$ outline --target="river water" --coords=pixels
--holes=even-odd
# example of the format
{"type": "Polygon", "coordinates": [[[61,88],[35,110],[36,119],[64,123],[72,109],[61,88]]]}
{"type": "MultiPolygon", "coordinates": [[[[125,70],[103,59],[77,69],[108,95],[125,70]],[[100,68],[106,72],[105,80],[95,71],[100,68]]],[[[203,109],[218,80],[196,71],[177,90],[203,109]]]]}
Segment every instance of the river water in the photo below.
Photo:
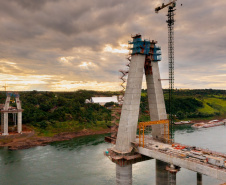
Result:
{"type": "MultiPolygon", "coordinates": [[[[69,141],[56,142],[46,146],[42,146],[24,150],[10,151],[5,148],[0,148],[0,185],[106,185],[111,185],[115,184],[115,165],[106,157],[104,157],[103,152],[112,145],[104,142],[104,135],[99,135],[97,136],[92,136],[76,138],[69,141]]],[[[189,126],[177,126],[175,133],[175,141],[185,144],[194,145],[201,147],[206,148],[220,152],[226,153],[226,126],[222,126],[203,129],[193,129],[189,126]]],[[[133,184],[138,185],[155,185],[155,160],[150,160],[133,165],[133,184]]],[[[181,170],[177,175],[177,184],[182,185],[196,185],[196,173],[182,168],[181,170]]],[[[215,179],[203,175],[203,185],[219,185],[221,182],[215,179]]]]}

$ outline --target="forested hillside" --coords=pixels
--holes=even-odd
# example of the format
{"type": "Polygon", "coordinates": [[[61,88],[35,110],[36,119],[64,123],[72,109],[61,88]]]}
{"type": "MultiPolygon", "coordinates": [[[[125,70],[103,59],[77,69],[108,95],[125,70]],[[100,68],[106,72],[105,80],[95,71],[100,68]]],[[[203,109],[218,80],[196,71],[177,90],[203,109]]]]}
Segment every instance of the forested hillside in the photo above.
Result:
{"type": "MultiPolygon", "coordinates": [[[[189,118],[209,118],[217,116],[226,116],[226,91],[224,90],[200,89],[202,90],[175,90],[174,92],[173,107],[173,114],[175,114],[176,118],[180,119],[189,118]]],[[[142,90],[142,94],[141,103],[142,101],[141,108],[142,112],[146,112],[144,111],[148,109],[147,107],[148,105],[147,102],[147,94],[146,90],[142,90]]],[[[168,106],[169,102],[168,95],[168,90],[164,90],[164,94],[166,107],[167,113],[168,111],[168,106]]]]}
{"type": "MultiPolygon", "coordinates": [[[[120,92],[110,92],[92,91],[81,90],[74,92],[40,92],[36,91],[28,92],[20,92],[20,98],[22,102],[22,108],[24,109],[23,116],[23,123],[28,124],[39,130],[41,132],[47,132],[55,133],[67,131],[77,131],[86,128],[98,129],[105,128],[110,124],[111,118],[111,110],[97,104],[85,104],[85,99],[89,99],[94,96],[107,96],[118,95],[120,92]]],[[[173,112],[178,119],[197,118],[209,118],[217,116],[226,116],[226,94],[225,90],[217,90],[207,89],[205,90],[175,90],[173,112]]],[[[142,91],[140,110],[140,121],[144,121],[149,119],[148,112],[148,102],[146,89],[142,91]]],[[[165,101],[167,110],[168,112],[168,94],[167,90],[164,90],[165,101]]],[[[4,91],[0,95],[0,103],[4,103],[6,96],[4,91]]]]}

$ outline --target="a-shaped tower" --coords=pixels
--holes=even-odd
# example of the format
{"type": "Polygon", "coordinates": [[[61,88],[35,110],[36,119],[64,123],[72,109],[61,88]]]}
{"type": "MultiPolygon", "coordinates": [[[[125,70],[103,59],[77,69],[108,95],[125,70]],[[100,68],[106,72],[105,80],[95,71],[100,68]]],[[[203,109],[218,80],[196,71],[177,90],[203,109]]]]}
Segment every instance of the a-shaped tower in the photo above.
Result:
{"type": "MultiPolygon", "coordinates": [[[[116,145],[112,149],[108,149],[109,153],[107,151],[106,155],[109,156],[112,161],[116,163],[116,184],[121,185],[132,185],[132,164],[143,161],[148,159],[138,153],[133,145],[136,140],[136,136],[138,124],[138,119],[139,113],[142,84],[144,73],[146,77],[148,99],[150,115],[151,121],[155,122],[168,123],[163,93],[160,76],[159,68],[158,63],[161,59],[161,48],[157,46],[157,42],[153,40],[142,40],[141,34],[137,34],[131,37],[134,39],[128,43],[131,45],[130,50],[131,59],[129,67],[127,83],[124,98],[116,141],[116,145]]],[[[165,124],[156,124],[152,126],[152,136],[154,139],[169,142],[165,140],[165,135],[169,135],[169,129],[166,129],[165,124]]],[[[159,168],[160,165],[157,162],[156,164],[159,168]]],[[[159,176],[157,172],[157,180],[159,176]]],[[[162,165],[166,165],[165,163],[162,165]]]]}
{"type": "MultiPolygon", "coordinates": [[[[133,41],[128,43],[132,45],[131,50],[131,61],[128,76],[127,84],[122,109],[116,143],[114,150],[123,153],[129,153],[131,150],[131,142],[134,142],[136,138],[138,118],[139,114],[140,103],[143,75],[145,74],[146,78],[149,107],[151,121],[165,120],[167,117],[163,93],[160,76],[159,68],[158,63],[161,59],[161,48],[157,45],[157,41],[143,40],[140,34],[136,34],[138,35],[133,36],[133,41]]],[[[152,135],[154,139],[162,140],[163,142],[164,136],[164,125],[152,125],[152,135]]]]}
{"type": "MultiPolygon", "coordinates": [[[[17,115],[17,132],[20,133],[22,132],[22,115],[23,109],[21,107],[21,103],[19,98],[19,94],[17,93],[7,92],[6,96],[7,95],[5,103],[2,110],[1,111],[1,129],[2,135],[8,135],[8,114],[11,113],[14,115],[18,114],[17,115]],[[15,98],[16,107],[10,107],[10,100],[13,95],[15,98]]],[[[16,120],[16,116],[14,116],[15,121],[16,120]]]]}

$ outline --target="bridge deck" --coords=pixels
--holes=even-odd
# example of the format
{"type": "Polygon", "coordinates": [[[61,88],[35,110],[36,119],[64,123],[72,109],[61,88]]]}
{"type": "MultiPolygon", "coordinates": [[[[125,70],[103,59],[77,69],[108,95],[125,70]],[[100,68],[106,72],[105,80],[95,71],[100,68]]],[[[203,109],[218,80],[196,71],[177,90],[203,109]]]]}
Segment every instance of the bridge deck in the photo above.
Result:
{"type": "MultiPolygon", "coordinates": [[[[196,148],[196,150],[186,150],[186,148],[191,148],[193,147],[189,146],[182,145],[186,147],[184,150],[173,147],[172,146],[172,145],[159,142],[156,141],[149,138],[145,138],[145,144],[144,148],[142,147],[138,147],[139,153],[143,155],[163,161],[184,168],[197,172],[202,174],[207,175],[212,177],[223,181],[226,182],[226,170],[225,166],[223,167],[219,167],[216,165],[211,164],[205,160],[201,159],[206,157],[207,156],[224,158],[226,161],[226,154],[219,153],[199,148],[196,148]],[[192,153],[201,153],[201,155],[195,155],[192,153]]],[[[139,140],[138,139],[136,142],[137,146],[139,142],[139,140]]]]}

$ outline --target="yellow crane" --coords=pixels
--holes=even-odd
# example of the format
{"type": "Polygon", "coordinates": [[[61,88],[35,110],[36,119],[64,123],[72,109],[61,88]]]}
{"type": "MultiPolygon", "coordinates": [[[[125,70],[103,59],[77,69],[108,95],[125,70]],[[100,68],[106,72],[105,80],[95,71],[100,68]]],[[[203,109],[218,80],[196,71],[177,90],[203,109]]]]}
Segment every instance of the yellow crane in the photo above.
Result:
{"type": "Polygon", "coordinates": [[[6,93],[7,87],[10,87],[8,86],[7,86],[6,82],[4,86],[2,86],[5,90],[6,93]]]}

